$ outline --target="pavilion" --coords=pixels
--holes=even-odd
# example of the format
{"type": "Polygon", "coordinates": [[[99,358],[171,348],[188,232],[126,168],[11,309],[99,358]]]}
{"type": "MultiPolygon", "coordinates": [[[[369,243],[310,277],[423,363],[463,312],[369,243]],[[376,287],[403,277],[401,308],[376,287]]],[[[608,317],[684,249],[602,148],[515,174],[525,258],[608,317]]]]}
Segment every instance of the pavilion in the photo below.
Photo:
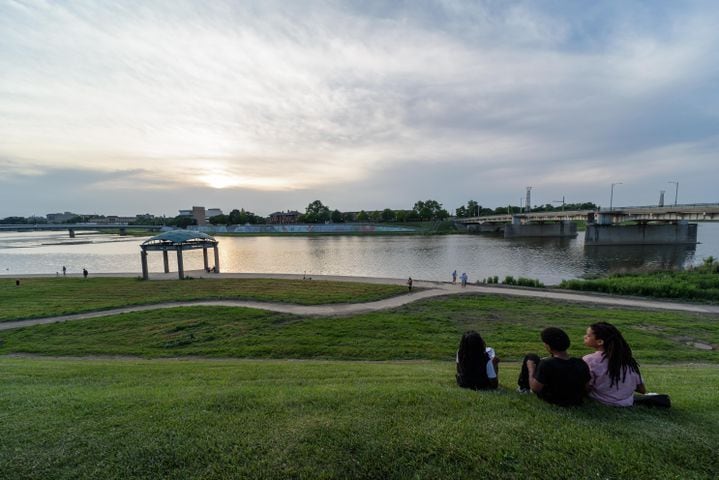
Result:
{"type": "Polygon", "coordinates": [[[147,260],[147,251],[162,251],[164,264],[164,272],[169,273],[168,251],[177,251],[178,274],[180,279],[184,279],[183,256],[183,251],[187,250],[202,249],[203,253],[205,270],[209,272],[208,255],[208,248],[213,248],[214,252],[214,272],[219,273],[219,264],[218,241],[212,237],[204,233],[188,230],[172,230],[153,237],[147,240],[141,244],[141,259],[143,279],[147,280],[149,276],[147,260]]]}

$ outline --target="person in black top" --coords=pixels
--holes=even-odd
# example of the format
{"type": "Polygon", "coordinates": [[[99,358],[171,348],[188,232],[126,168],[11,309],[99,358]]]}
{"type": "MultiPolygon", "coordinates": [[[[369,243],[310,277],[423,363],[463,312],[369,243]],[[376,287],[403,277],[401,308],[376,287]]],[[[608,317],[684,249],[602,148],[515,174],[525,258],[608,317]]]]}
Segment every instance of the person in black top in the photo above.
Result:
{"type": "Polygon", "coordinates": [[[564,331],[555,327],[548,327],[541,332],[541,338],[551,356],[540,361],[538,356],[534,354],[528,354],[524,359],[518,382],[519,390],[525,392],[531,390],[540,398],[550,403],[562,406],[581,405],[590,377],[589,369],[585,362],[579,358],[570,357],[567,352],[570,345],[570,339],[564,331]]]}

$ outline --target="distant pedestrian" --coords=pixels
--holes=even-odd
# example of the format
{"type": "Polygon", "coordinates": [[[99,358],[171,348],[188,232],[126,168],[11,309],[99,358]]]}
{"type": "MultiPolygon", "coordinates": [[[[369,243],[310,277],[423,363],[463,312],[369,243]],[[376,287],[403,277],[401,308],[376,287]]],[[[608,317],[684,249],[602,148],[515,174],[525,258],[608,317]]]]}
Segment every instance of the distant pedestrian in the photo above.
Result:
{"type": "Polygon", "coordinates": [[[456,284],[457,276],[457,272],[458,271],[454,270],[451,275],[452,277],[452,283],[455,284],[456,284]]]}
{"type": "Polygon", "coordinates": [[[20,286],[20,280],[18,279],[16,279],[16,286],[20,286]]]}
{"type": "Polygon", "coordinates": [[[86,268],[83,268],[83,277],[86,278],[87,278],[88,274],[88,272],[86,268]]]}
{"type": "Polygon", "coordinates": [[[461,281],[461,285],[462,287],[466,287],[468,280],[468,276],[466,272],[463,272],[460,277],[461,281]]]}
{"type": "Polygon", "coordinates": [[[408,289],[409,292],[413,291],[412,290],[413,284],[413,280],[410,276],[407,281],[408,289]]]}
{"type": "Polygon", "coordinates": [[[62,268],[62,273],[64,277],[66,274],[66,266],[63,265],[62,268]]]}

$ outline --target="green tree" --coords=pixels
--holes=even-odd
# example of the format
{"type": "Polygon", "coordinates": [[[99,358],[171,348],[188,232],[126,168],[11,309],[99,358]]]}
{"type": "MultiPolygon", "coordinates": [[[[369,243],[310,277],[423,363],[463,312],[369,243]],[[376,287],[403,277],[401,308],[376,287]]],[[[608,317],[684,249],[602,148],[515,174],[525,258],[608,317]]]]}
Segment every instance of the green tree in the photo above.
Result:
{"type": "Polygon", "coordinates": [[[381,220],[385,222],[389,222],[393,221],[396,217],[395,213],[392,209],[387,208],[382,211],[381,218],[381,220]]]}
{"type": "Polygon", "coordinates": [[[443,220],[449,217],[449,213],[444,209],[443,209],[441,204],[435,200],[427,200],[425,201],[420,201],[416,202],[413,209],[422,221],[429,220],[443,220]]]}
{"type": "Polygon", "coordinates": [[[464,218],[468,216],[466,207],[463,205],[461,206],[456,208],[455,212],[455,216],[458,218],[464,218]]]}
{"type": "Polygon", "coordinates": [[[342,213],[338,210],[336,209],[332,211],[331,216],[331,221],[334,223],[340,223],[344,222],[344,218],[342,213]]]}
{"type": "Polygon", "coordinates": [[[217,215],[209,218],[208,220],[210,224],[215,225],[228,225],[229,223],[229,217],[228,215],[220,214],[222,215],[217,215]]]}
{"type": "Polygon", "coordinates": [[[400,222],[406,222],[407,220],[407,212],[404,210],[397,210],[399,211],[395,211],[395,221],[400,222]]]}
{"type": "Polygon", "coordinates": [[[360,222],[367,222],[369,219],[369,217],[367,213],[363,210],[361,210],[357,215],[357,221],[360,222]]]}
{"type": "Polygon", "coordinates": [[[469,200],[467,203],[466,209],[466,213],[467,217],[473,217],[478,216],[478,213],[480,209],[480,207],[477,201],[473,200],[469,200]]]}
{"type": "Polygon", "coordinates": [[[330,220],[331,215],[329,207],[323,205],[320,200],[315,200],[308,205],[305,212],[304,217],[304,221],[308,223],[323,223],[330,220]]]}
{"type": "Polygon", "coordinates": [[[11,217],[7,217],[1,220],[0,219],[0,224],[26,224],[27,222],[26,217],[12,216],[11,217]]]}

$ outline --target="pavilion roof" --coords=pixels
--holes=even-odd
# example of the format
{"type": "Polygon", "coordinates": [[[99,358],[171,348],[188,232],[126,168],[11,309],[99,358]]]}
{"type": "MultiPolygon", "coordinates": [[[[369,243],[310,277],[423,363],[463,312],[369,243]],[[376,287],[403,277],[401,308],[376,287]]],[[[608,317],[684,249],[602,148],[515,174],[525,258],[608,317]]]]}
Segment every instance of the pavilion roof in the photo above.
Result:
{"type": "Polygon", "coordinates": [[[219,242],[209,235],[201,232],[189,230],[171,230],[173,231],[164,232],[148,239],[141,244],[142,250],[186,250],[200,248],[214,247],[219,242]]]}

